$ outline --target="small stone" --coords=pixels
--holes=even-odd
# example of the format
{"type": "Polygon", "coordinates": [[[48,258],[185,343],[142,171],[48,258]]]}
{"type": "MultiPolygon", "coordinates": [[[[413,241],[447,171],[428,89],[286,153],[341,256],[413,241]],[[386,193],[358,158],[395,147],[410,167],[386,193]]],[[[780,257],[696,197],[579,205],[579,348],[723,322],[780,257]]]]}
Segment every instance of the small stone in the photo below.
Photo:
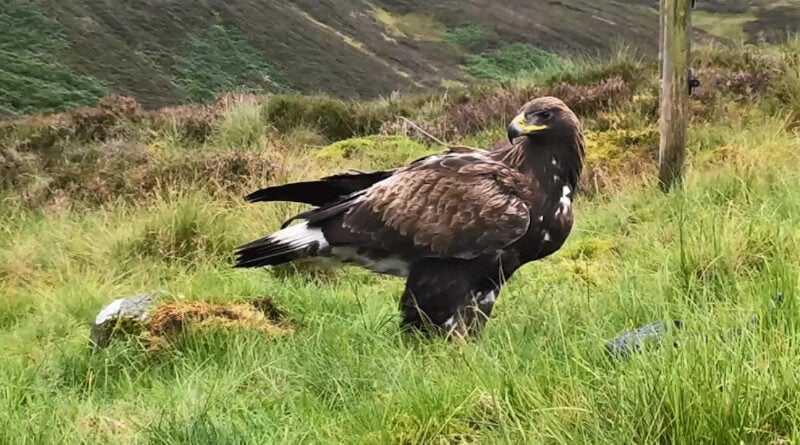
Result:
{"type": "Polygon", "coordinates": [[[92,346],[96,349],[101,349],[108,346],[113,335],[119,332],[134,334],[143,330],[144,326],[150,315],[150,310],[159,296],[159,291],[117,299],[103,308],[96,317],[90,336],[92,346]]]}
{"type": "MultiPolygon", "coordinates": [[[[641,351],[647,343],[651,343],[659,344],[671,328],[668,324],[659,321],[642,327],[633,331],[627,331],[605,345],[606,350],[609,355],[621,358],[628,358],[632,353],[641,351]]],[[[676,320],[671,326],[679,330],[682,326],[681,322],[676,320]]]]}

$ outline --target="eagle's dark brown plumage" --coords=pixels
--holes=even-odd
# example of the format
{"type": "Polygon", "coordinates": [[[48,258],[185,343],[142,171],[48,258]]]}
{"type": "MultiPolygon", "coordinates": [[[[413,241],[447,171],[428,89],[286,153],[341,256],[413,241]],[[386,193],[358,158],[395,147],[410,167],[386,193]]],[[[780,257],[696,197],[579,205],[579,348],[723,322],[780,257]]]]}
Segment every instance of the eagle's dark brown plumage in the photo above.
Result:
{"type": "Polygon", "coordinates": [[[263,189],[248,196],[248,201],[290,201],[311,204],[314,208],[290,219],[281,231],[241,247],[237,251],[237,267],[255,267],[275,265],[303,258],[331,259],[360,265],[373,271],[408,278],[401,304],[402,326],[431,332],[477,333],[489,317],[502,285],[523,264],[548,256],[560,248],[569,234],[573,223],[572,199],[583,166],[584,146],[579,120],[560,99],[545,97],[528,102],[509,126],[509,142],[499,144],[489,151],[435,155],[420,159],[403,168],[370,173],[351,172],[310,182],[297,183],[263,189]],[[294,220],[305,220],[302,224],[286,225],[294,220]]]}

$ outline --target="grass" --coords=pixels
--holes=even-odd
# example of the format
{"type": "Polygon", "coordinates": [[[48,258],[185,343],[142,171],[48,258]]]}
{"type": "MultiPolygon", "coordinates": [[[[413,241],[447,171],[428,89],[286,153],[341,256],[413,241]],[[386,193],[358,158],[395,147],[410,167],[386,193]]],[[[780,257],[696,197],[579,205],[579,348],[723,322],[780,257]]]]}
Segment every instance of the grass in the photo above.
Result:
{"type": "MultiPolygon", "coordinates": [[[[656,122],[633,100],[585,114],[592,171],[602,171],[613,185],[576,199],[576,229],[564,248],[552,258],[526,266],[508,282],[483,338],[472,342],[414,341],[397,333],[397,301],[403,282],[350,268],[321,278],[300,270],[286,274],[230,269],[233,247],[275,229],[297,207],[283,204],[248,205],[235,193],[176,186],[154,196],[56,208],[28,206],[12,189],[2,189],[0,211],[0,443],[735,443],[776,444],[800,441],[798,282],[800,235],[800,138],[791,98],[774,96],[788,88],[781,80],[764,95],[741,101],[732,93],[698,98],[693,105],[688,173],[683,187],[668,196],[656,191],[650,155],[656,122]],[[274,339],[257,329],[191,329],[177,341],[153,352],[130,338],[94,355],[88,346],[88,325],[102,306],[118,297],[156,289],[165,290],[164,301],[226,303],[269,297],[283,308],[295,332],[274,339]],[[683,320],[686,332],[672,334],[681,347],[648,351],[624,362],[607,359],[602,344],[619,333],[657,320],[683,320]],[[782,291],[784,306],[770,311],[769,299],[782,291]],[[644,178],[636,175],[628,162],[643,164],[644,178]],[[750,315],[759,315],[760,326],[747,328],[750,315]],[[636,114],[636,118],[617,119],[617,114],[636,114]]],[[[381,168],[437,150],[401,136],[373,134],[330,144],[318,135],[328,123],[313,119],[282,129],[257,125],[276,118],[253,104],[243,103],[220,118],[206,142],[169,148],[185,156],[230,150],[237,144],[281,160],[291,180],[315,177],[346,168],[381,168]]],[[[470,135],[465,141],[487,145],[504,134],[500,124],[470,135]]],[[[251,188],[271,183],[250,172],[251,188]]],[[[635,91],[642,96],[655,80],[635,91]]]]}
{"type": "Polygon", "coordinates": [[[692,24],[698,28],[710,34],[730,41],[736,43],[741,43],[747,40],[748,36],[744,29],[744,25],[749,22],[756,20],[756,16],[752,14],[734,14],[712,13],[701,11],[697,11],[692,13],[692,24]]]}
{"type": "Polygon", "coordinates": [[[21,114],[58,110],[94,103],[108,92],[108,86],[95,78],[79,75],[57,61],[59,52],[67,48],[67,43],[58,23],[41,13],[34,5],[26,1],[11,0],[0,3],[0,26],[4,31],[0,36],[0,113],[21,114]]]}
{"type": "Polygon", "coordinates": [[[570,65],[568,61],[554,54],[540,49],[528,44],[509,44],[496,51],[467,57],[467,72],[475,78],[499,82],[508,81],[525,77],[532,77],[554,71],[563,71],[570,65]]]}
{"type": "Polygon", "coordinates": [[[390,36],[397,37],[405,37],[413,40],[426,41],[439,41],[441,36],[446,30],[446,26],[431,16],[416,14],[393,14],[388,11],[378,8],[376,8],[371,12],[375,19],[386,31],[390,36]]]}
{"type": "Polygon", "coordinates": [[[265,93],[285,90],[283,75],[264,59],[264,55],[239,33],[217,25],[207,32],[190,38],[183,55],[177,57],[177,75],[176,86],[182,96],[191,102],[199,103],[212,101],[218,94],[237,91],[244,93],[265,93]]]}
{"type": "Polygon", "coordinates": [[[488,27],[483,25],[469,23],[449,30],[441,36],[442,41],[449,42],[457,45],[468,51],[472,51],[477,49],[498,38],[497,33],[488,27]]]}

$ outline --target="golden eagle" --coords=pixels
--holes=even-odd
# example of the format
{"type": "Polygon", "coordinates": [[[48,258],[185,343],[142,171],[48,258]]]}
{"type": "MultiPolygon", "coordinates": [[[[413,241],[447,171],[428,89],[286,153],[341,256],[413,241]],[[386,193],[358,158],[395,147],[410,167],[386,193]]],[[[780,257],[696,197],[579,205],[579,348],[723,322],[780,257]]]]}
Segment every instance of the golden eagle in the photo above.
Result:
{"type": "Polygon", "coordinates": [[[372,271],[407,278],[406,287],[401,300],[402,328],[434,333],[478,334],[488,319],[504,282],[523,264],[551,255],[560,248],[570,233],[573,222],[572,196],[577,186],[584,159],[583,135],[577,117],[560,99],[542,96],[527,103],[508,126],[508,140],[488,151],[434,155],[417,160],[402,168],[368,173],[345,173],[310,182],[293,183],[259,190],[246,197],[249,202],[288,201],[310,204],[315,207],[290,219],[279,232],[239,247],[235,267],[257,267],[280,264],[307,258],[328,259],[359,265],[372,271]],[[304,222],[289,226],[296,219],[304,222]]]}

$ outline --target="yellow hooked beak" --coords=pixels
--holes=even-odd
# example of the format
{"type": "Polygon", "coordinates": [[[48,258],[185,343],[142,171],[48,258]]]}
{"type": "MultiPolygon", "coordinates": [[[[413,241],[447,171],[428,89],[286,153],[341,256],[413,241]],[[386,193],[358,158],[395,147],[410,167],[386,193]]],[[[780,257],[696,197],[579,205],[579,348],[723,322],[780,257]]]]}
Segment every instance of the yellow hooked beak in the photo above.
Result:
{"type": "Polygon", "coordinates": [[[511,122],[508,127],[508,137],[510,142],[513,143],[513,140],[518,137],[528,135],[546,129],[546,125],[527,124],[525,114],[524,112],[516,116],[511,122]]]}

